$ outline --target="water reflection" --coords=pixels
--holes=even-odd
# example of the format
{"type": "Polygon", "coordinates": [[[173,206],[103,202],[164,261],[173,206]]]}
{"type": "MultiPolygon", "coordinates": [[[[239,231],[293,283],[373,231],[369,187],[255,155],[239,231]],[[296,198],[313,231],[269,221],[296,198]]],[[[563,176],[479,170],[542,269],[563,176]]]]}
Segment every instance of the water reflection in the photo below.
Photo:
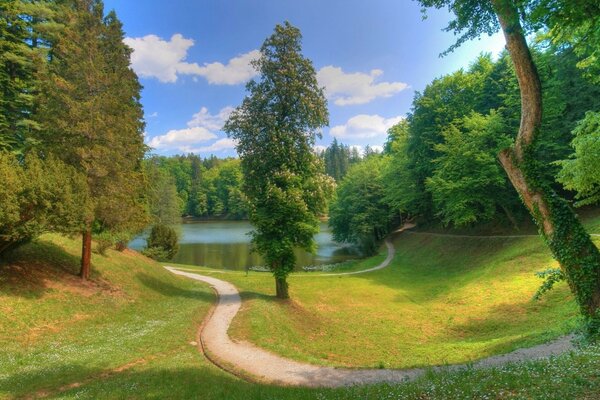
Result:
{"type": "MultiPolygon", "coordinates": [[[[243,270],[249,267],[263,264],[261,258],[250,249],[250,238],[248,234],[253,228],[248,221],[194,221],[183,223],[177,227],[180,235],[180,249],[173,262],[177,263],[206,266],[214,268],[237,270],[243,270]]],[[[331,233],[326,223],[322,223],[320,233],[315,236],[318,247],[316,255],[299,250],[295,251],[299,267],[313,265],[327,264],[341,262],[358,256],[352,248],[333,241],[331,233]]],[[[144,249],[146,235],[142,235],[131,242],[130,247],[137,250],[144,249]]]]}

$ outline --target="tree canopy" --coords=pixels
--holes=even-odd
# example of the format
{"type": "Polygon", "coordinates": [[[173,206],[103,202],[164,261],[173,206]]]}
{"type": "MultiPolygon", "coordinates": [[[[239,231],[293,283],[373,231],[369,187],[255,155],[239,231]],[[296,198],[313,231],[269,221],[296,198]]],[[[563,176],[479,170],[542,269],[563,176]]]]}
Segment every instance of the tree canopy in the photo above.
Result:
{"type": "Polygon", "coordinates": [[[241,105],[231,114],[224,129],[237,143],[236,148],[239,155],[244,176],[243,190],[249,202],[249,218],[255,229],[252,235],[252,242],[275,276],[277,297],[284,298],[289,296],[286,278],[295,266],[294,247],[314,251],[315,243],[313,237],[318,231],[318,215],[324,211],[327,180],[322,172],[322,165],[312,150],[320,128],[328,123],[327,103],[322,89],[318,84],[313,64],[301,54],[301,32],[287,22],[282,25],[277,25],[274,32],[260,47],[261,56],[252,63],[259,73],[259,80],[251,80],[246,87],[248,94],[241,105]]]}

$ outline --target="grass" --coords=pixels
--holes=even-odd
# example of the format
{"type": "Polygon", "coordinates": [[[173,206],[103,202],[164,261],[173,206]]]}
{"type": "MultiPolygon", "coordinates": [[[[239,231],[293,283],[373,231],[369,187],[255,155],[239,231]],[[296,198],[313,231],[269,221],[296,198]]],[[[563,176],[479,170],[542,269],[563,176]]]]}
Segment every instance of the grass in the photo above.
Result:
{"type": "MultiPolygon", "coordinates": [[[[556,264],[542,241],[538,237],[503,239],[455,238],[402,234],[395,241],[397,255],[389,268],[363,275],[328,277],[311,277],[309,273],[298,273],[289,278],[292,301],[283,302],[273,299],[273,278],[267,273],[234,273],[213,275],[235,283],[240,289],[244,304],[229,333],[237,340],[247,340],[284,356],[315,364],[348,367],[372,367],[405,368],[468,362],[481,358],[544,342],[573,330],[578,324],[577,308],[566,284],[560,284],[540,301],[532,301],[532,297],[542,281],[533,274],[556,264]]],[[[385,258],[382,254],[377,257],[357,263],[352,269],[369,268],[385,258]]],[[[184,269],[211,272],[185,265],[184,269]]]]}
{"type": "MultiPolygon", "coordinates": [[[[380,385],[332,390],[316,390],[255,385],[237,379],[210,364],[193,344],[198,326],[215,298],[210,289],[203,284],[171,275],[159,265],[133,252],[119,253],[110,250],[107,257],[93,255],[94,273],[92,282],[83,285],[76,277],[79,242],[51,234],[19,250],[11,259],[0,263],[0,398],[121,399],[125,398],[280,399],[410,399],[537,398],[541,399],[596,398],[600,392],[600,348],[595,346],[548,361],[520,364],[499,369],[430,374],[414,382],[398,385],[380,385]]],[[[574,307],[565,286],[554,291],[541,304],[528,301],[539,282],[530,272],[545,268],[548,255],[536,239],[490,243],[449,242],[406,236],[397,239],[398,255],[390,269],[362,276],[333,278],[296,276],[291,279],[293,302],[279,302],[272,299],[272,277],[260,273],[219,275],[241,286],[246,304],[231,333],[291,357],[329,365],[425,365],[441,360],[476,358],[525,344],[531,344],[566,331],[574,324],[574,307]],[[447,355],[436,355],[430,346],[447,355]]],[[[357,263],[350,268],[369,268],[380,260],[372,259],[357,263]]]]}

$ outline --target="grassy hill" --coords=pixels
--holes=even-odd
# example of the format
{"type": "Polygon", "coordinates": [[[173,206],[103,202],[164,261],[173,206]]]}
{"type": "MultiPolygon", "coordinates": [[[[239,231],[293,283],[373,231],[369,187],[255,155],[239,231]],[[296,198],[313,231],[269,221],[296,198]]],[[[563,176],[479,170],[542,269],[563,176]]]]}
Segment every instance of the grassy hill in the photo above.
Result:
{"type": "MultiPolygon", "coordinates": [[[[115,398],[291,399],[404,398],[476,398],[495,393],[497,398],[591,398],[600,392],[600,350],[596,347],[551,361],[531,363],[497,370],[431,374],[411,384],[327,390],[313,390],[255,385],[237,379],[210,364],[196,348],[197,329],[215,298],[208,286],[171,275],[158,264],[134,252],[95,254],[93,281],[83,284],[77,279],[79,241],[48,234],[0,263],[0,398],[115,398]]],[[[548,267],[549,256],[538,238],[477,241],[407,235],[397,238],[398,255],[388,270],[357,277],[318,278],[298,275],[291,279],[293,302],[280,302],[272,300],[272,277],[258,273],[221,275],[240,286],[246,303],[231,332],[234,337],[247,339],[287,356],[316,363],[338,365],[393,366],[426,365],[472,359],[537,342],[561,334],[574,326],[576,310],[565,287],[560,287],[538,304],[529,300],[539,282],[531,272],[548,267]]],[[[378,263],[379,256],[353,266],[360,269],[378,263]]],[[[589,226],[599,227],[599,220],[592,219],[589,226]]]]}

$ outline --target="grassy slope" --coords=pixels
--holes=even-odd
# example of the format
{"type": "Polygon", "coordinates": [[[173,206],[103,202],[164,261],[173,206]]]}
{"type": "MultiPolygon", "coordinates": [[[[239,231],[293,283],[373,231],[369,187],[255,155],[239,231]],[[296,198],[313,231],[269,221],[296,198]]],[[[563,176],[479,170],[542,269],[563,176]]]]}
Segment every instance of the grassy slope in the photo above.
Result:
{"type": "MultiPolygon", "coordinates": [[[[566,284],[560,284],[539,302],[530,300],[542,281],[533,274],[556,264],[540,238],[487,239],[445,238],[404,234],[396,239],[397,256],[388,269],[363,275],[336,277],[311,277],[299,275],[290,278],[292,302],[280,302],[273,299],[273,280],[268,274],[252,273],[247,277],[242,274],[214,274],[235,283],[240,289],[244,301],[243,310],[235,320],[230,333],[234,338],[246,340],[285,356],[317,364],[352,367],[384,367],[402,368],[464,362],[542,342],[572,330],[576,324],[577,310],[566,284]]],[[[364,262],[366,268],[376,263],[371,259],[364,262]]],[[[588,222],[595,227],[600,219],[596,218],[588,222]]]]}
{"type": "MultiPolygon", "coordinates": [[[[196,328],[214,298],[206,286],[170,275],[156,264],[134,253],[109,252],[109,257],[93,256],[97,273],[92,284],[82,286],[72,274],[77,268],[78,243],[55,236],[46,236],[38,243],[26,247],[17,254],[16,260],[0,266],[0,399],[47,393],[50,398],[183,398],[224,399],[265,399],[428,398],[484,398],[483,393],[499,398],[574,398],[592,398],[599,393],[600,351],[594,347],[582,354],[495,371],[471,371],[449,374],[434,374],[414,383],[390,387],[386,385],[336,390],[313,390],[269,387],[249,384],[232,377],[208,363],[189,342],[195,340],[196,328]]],[[[265,318],[280,324],[287,308],[294,307],[298,315],[292,317],[291,333],[305,321],[311,332],[327,309],[309,309],[303,304],[282,305],[270,300],[271,279],[252,276],[257,281],[256,288],[246,290],[247,309],[238,323],[255,314],[252,309],[267,311],[265,318]]],[[[371,341],[371,330],[381,330],[370,320],[355,335],[354,341],[371,341]]],[[[347,289],[341,299],[355,306],[375,299],[349,294],[347,289]]],[[[334,281],[344,282],[347,278],[326,278],[320,286],[324,293],[336,292],[334,281]]],[[[383,275],[377,287],[381,290],[396,285],[391,276],[383,275]]],[[[292,283],[295,295],[300,295],[301,279],[314,279],[297,277],[292,283]]],[[[375,284],[376,279],[360,279],[375,284]]],[[[399,300],[404,294],[398,291],[396,296],[399,300]]],[[[376,261],[370,260],[365,263],[371,266],[376,261]]],[[[353,343],[344,347],[357,348],[353,343]]]]}

